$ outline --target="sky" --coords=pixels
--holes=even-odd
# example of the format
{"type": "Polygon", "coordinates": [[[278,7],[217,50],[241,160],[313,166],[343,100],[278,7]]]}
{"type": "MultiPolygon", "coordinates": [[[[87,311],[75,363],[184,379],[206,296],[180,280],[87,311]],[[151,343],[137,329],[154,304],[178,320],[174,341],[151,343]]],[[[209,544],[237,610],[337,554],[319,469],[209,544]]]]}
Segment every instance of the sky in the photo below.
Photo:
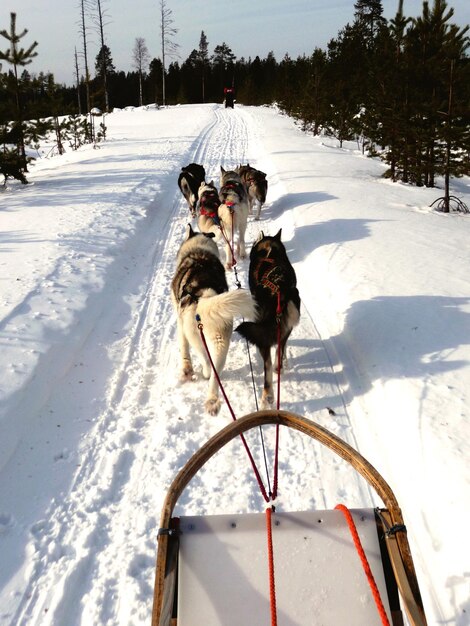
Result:
{"type": "MultiPolygon", "coordinates": [[[[294,57],[305,53],[310,54],[316,46],[323,48],[354,15],[354,0],[297,0],[290,2],[283,0],[239,0],[233,3],[226,0],[210,1],[167,0],[167,6],[172,12],[174,27],[179,30],[174,39],[179,46],[179,61],[184,61],[194,48],[198,48],[201,31],[206,33],[211,54],[215,46],[225,42],[237,57],[253,58],[258,54],[262,59],[272,50],[279,61],[287,53],[294,57]]],[[[0,30],[9,29],[11,12],[16,12],[18,30],[27,28],[29,32],[22,41],[25,47],[36,39],[38,56],[28,68],[31,72],[53,72],[56,81],[70,85],[74,82],[74,50],[83,48],[79,32],[79,0],[2,0],[0,14],[0,30]]],[[[158,14],[159,0],[103,0],[103,7],[107,15],[105,34],[116,70],[132,71],[132,52],[137,36],[145,39],[151,58],[161,55],[158,14]]],[[[460,25],[470,24],[470,2],[466,0],[451,0],[448,5],[454,8],[455,22],[460,25]]],[[[94,61],[99,49],[99,36],[91,28],[88,37],[90,71],[94,69],[94,61]]],[[[421,14],[422,0],[404,0],[405,14],[413,17],[421,14]]],[[[396,11],[398,0],[383,0],[384,16],[391,19],[396,11]]],[[[1,38],[0,45],[5,50],[7,41],[1,38]]]]}

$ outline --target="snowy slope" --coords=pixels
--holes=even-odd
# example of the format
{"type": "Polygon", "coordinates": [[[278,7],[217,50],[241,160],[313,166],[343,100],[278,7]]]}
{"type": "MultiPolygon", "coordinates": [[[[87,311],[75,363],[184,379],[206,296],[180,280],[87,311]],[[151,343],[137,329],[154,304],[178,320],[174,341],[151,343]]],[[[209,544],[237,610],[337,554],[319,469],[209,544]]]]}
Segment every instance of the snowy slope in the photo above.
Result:
{"type": "MultiPolygon", "coordinates": [[[[428,208],[438,190],[415,189],[379,179],[384,165],[359,155],[352,144],[341,151],[332,140],[308,137],[273,109],[204,105],[115,112],[107,117],[109,141],[99,147],[36,162],[27,188],[11,184],[0,196],[1,243],[0,328],[2,374],[0,392],[0,624],[68,626],[98,624],[149,624],[158,520],[166,489],[179,468],[207,439],[232,419],[226,406],[216,418],[204,414],[205,381],[179,383],[175,320],[168,293],[176,256],[190,214],[175,184],[181,166],[196,160],[218,184],[220,166],[232,167],[246,161],[269,174],[268,202],[260,222],[249,221],[248,244],[263,230],[273,234],[280,228],[299,281],[303,314],[288,347],[289,367],[282,378],[281,407],[313,419],[345,439],[372,462],[393,488],[403,509],[430,624],[469,624],[468,561],[463,547],[469,511],[468,471],[470,327],[468,217],[439,215],[428,208]]],[[[331,508],[340,501],[353,506],[378,504],[366,485],[345,464],[298,433],[281,431],[280,509],[331,508]]],[[[261,511],[264,504],[240,443],[234,442],[211,461],[181,497],[178,514],[261,511]]],[[[223,379],[237,417],[256,410],[245,343],[234,337],[223,379]]],[[[261,393],[261,363],[253,350],[256,389],[261,393]]],[[[249,436],[251,449],[262,466],[259,435],[249,436]]],[[[455,187],[469,205],[470,186],[467,178],[455,187]]],[[[239,261],[238,273],[246,287],[247,261],[239,261]]],[[[266,429],[266,439],[272,450],[272,431],[266,429]]]]}

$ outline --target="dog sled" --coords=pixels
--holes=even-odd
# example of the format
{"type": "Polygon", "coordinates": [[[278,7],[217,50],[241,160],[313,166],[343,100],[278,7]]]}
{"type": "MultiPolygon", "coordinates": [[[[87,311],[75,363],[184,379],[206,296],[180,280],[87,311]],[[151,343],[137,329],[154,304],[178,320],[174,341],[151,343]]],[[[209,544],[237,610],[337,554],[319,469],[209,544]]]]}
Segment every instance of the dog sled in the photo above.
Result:
{"type": "Polygon", "coordinates": [[[271,626],[279,624],[283,626],[323,625],[373,626],[378,625],[403,626],[403,610],[411,626],[427,626],[426,618],[402,514],[392,490],[373,466],[353,448],[321,426],[303,417],[281,410],[267,410],[252,413],[232,422],[209,440],[182,468],[168,490],[162,511],[158,541],[152,619],[152,626],[271,626]],[[335,510],[292,513],[279,513],[268,506],[265,513],[253,514],[173,517],[174,508],[185,487],[210,458],[233,439],[252,429],[266,424],[292,428],[318,441],[345,460],[367,481],[383,502],[383,508],[349,510],[340,504],[335,510]]]}
{"type": "Polygon", "coordinates": [[[234,98],[235,96],[233,87],[228,87],[224,88],[224,102],[225,108],[234,108],[234,98]]]}

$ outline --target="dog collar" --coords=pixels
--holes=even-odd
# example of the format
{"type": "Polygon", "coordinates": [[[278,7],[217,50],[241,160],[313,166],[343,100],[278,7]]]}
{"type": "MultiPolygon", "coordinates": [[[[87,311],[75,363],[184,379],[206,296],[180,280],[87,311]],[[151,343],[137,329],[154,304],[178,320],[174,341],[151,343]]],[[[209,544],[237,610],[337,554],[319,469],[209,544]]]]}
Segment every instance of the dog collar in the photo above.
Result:
{"type": "Polygon", "coordinates": [[[200,202],[200,214],[211,218],[216,219],[217,215],[217,210],[220,205],[220,201],[216,192],[206,191],[202,196],[200,202]]]}
{"type": "Polygon", "coordinates": [[[211,208],[206,208],[203,206],[201,206],[200,210],[200,214],[214,219],[217,217],[217,211],[211,208]]]}

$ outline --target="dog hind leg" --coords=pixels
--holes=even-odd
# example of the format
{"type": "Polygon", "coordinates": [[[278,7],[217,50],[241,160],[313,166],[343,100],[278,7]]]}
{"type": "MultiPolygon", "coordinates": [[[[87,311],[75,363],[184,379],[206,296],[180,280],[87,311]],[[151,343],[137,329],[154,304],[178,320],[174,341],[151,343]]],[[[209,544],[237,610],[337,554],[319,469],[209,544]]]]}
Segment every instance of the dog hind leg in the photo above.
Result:
{"type": "Polygon", "coordinates": [[[239,215],[238,222],[238,235],[237,252],[242,259],[246,259],[245,236],[247,225],[247,213],[242,214],[244,215],[239,215]]]}
{"type": "Polygon", "coordinates": [[[223,225],[224,231],[224,235],[226,239],[226,247],[225,245],[226,259],[225,268],[230,271],[234,270],[233,269],[233,258],[232,243],[233,239],[232,234],[233,233],[231,219],[228,225],[225,221],[223,225]]]}
{"type": "MultiPolygon", "coordinates": [[[[230,335],[224,336],[218,333],[217,333],[210,343],[209,347],[212,359],[215,369],[219,376],[220,376],[224,368],[228,352],[230,335]]],[[[211,371],[208,390],[205,403],[205,410],[211,415],[216,415],[219,413],[221,406],[221,401],[219,397],[219,391],[218,380],[212,368],[211,371]]]]}
{"type": "Polygon", "coordinates": [[[177,324],[178,339],[180,351],[181,365],[181,377],[183,381],[192,380],[194,373],[191,359],[190,354],[189,343],[186,336],[184,328],[184,324],[183,320],[178,319],[177,324]]]}
{"type": "Polygon", "coordinates": [[[264,365],[264,386],[262,394],[262,404],[263,408],[267,408],[274,403],[273,384],[273,371],[271,355],[271,347],[264,347],[260,349],[260,353],[263,359],[264,365]]]}

